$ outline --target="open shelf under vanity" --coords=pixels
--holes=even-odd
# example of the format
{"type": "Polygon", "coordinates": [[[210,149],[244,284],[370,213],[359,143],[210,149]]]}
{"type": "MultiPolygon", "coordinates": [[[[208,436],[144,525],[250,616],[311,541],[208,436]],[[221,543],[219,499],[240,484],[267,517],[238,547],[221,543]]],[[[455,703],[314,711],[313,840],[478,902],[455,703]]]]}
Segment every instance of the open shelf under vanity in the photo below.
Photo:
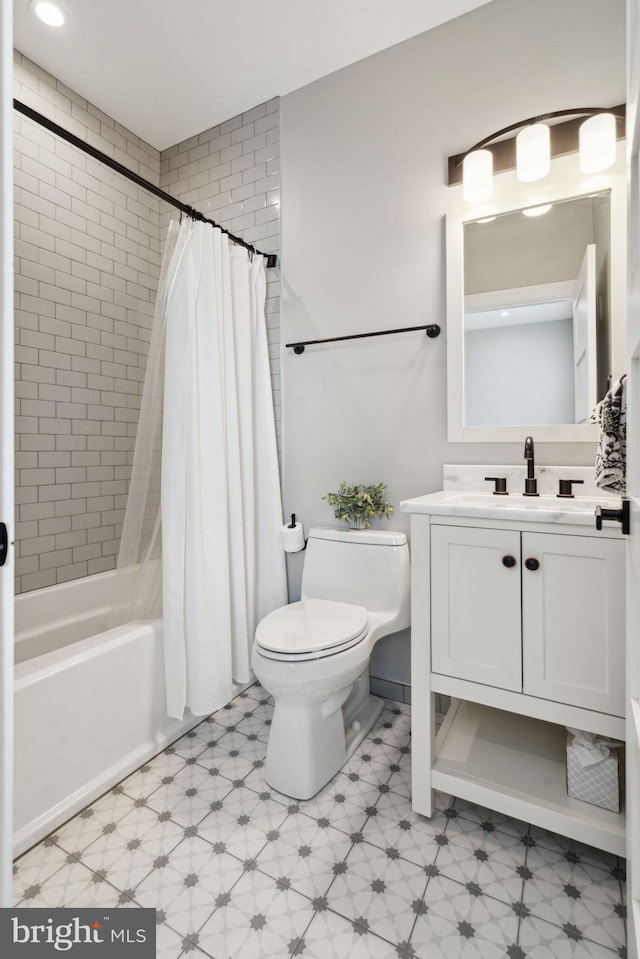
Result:
{"type": "Polygon", "coordinates": [[[566,732],[565,727],[527,716],[468,701],[453,700],[435,742],[435,758],[431,773],[431,783],[434,788],[621,856],[625,855],[625,812],[615,813],[567,796],[566,776],[566,732]]]}

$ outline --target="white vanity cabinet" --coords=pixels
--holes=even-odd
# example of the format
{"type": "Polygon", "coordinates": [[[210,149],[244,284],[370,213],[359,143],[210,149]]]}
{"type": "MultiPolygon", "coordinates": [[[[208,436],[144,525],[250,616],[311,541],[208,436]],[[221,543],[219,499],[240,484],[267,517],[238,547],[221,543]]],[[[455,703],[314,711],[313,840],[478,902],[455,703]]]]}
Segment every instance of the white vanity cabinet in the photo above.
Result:
{"type": "Polygon", "coordinates": [[[431,531],[431,593],[432,597],[431,654],[433,672],[511,690],[522,691],[522,673],[520,555],[520,534],[513,530],[477,528],[434,524],[431,531]]]}
{"type": "Polygon", "coordinates": [[[549,495],[532,502],[514,494],[501,501],[484,493],[463,493],[457,488],[403,502],[400,509],[411,514],[412,592],[412,804],[415,811],[431,817],[435,789],[620,855],[625,855],[625,816],[568,797],[566,779],[566,726],[618,740],[625,739],[624,678],[625,539],[617,525],[594,529],[595,499],[564,503],[549,495]],[[452,704],[436,736],[434,700],[437,692],[451,697],[452,704]]]}
{"type": "Polygon", "coordinates": [[[625,716],[625,545],[623,541],[599,537],[533,533],[522,533],[523,690],[526,694],[621,717],[625,716]],[[540,566],[534,570],[528,569],[526,563],[531,560],[540,566]]]}
{"type": "Polygon", "coordinates": [[[619,716],[624,716],[624,543],[607,538],[432,523],[431,536],[431,660],[432,672],[619,716]]]}

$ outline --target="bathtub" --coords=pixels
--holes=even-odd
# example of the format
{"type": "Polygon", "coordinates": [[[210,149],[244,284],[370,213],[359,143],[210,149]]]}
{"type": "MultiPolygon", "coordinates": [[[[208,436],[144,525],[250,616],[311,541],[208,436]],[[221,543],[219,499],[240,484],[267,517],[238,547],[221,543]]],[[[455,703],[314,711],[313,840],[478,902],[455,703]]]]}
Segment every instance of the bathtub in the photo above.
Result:
{"type": "Polygon", "coordinates": [[[182,722],[166,717],[161,620],[140,620],[109,629],[111,591],[114,573],[107,572],[16,596],[14,855],[22,853],[200,721],[192,716],[182,722]]]}

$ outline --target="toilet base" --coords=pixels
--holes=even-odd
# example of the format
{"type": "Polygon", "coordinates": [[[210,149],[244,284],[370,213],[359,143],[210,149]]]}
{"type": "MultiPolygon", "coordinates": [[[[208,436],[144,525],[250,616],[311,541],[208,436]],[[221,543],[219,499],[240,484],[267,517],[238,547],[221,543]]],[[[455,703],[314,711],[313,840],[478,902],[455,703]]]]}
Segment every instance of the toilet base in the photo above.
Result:
{"type": "Polygon", "coordinates": [[[352,755],[374,725],[383,710],[384,704],[382,699],[369,695],[352,718],[345,732],[346,760],[352,755]]]}
{"type": "Polygon", "coordinates": [[[265,771],[265,778],[269,786],[285,795],[298,800],[309,800],[334,777],[362,742],[380,715],[384,705],[382,700],[368,694],[351,710],[345,727],[344,709],[339,706],[330,716],[322,716],[319,708],[297,707],[291,704],[276,704],[270,732],[265,771]]]}

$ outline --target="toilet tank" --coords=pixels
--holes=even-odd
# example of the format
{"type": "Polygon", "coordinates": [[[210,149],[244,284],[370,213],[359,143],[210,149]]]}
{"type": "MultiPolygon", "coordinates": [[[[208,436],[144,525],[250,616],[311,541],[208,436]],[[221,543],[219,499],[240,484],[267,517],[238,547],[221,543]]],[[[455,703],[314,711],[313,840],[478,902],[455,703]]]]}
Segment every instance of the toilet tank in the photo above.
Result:
{"type": "Polygon", "coordinates": [[[303,571],[301,594],[302,599],[311,598],[329,599],[363,606],[371,611],[382,612],[396,611],[408,614],[410,590],[410,569],[408,544],[404,533],[388,530],[357,530],[338,528],[312,528],[309,532],[303,571]]]}

